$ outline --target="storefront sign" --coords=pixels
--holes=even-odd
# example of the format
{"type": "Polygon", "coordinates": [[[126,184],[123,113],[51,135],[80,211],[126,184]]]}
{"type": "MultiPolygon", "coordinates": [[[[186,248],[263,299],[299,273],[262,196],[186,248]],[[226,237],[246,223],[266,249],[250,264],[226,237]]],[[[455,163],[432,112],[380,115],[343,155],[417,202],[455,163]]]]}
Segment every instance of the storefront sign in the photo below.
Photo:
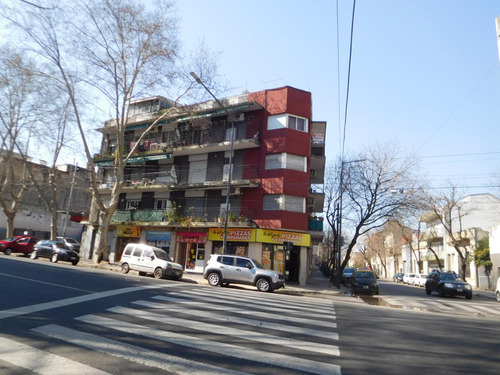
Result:
{"type": "Polygon", "coordinates": [[[118,226],[116,227],[117,237],[140,237],[140,226],[118,226]]]}
{"type": "MultiPolygon", "coordinates": [[[[228,228],[227,237],[227,241],[233,241],[254,242],[255,240],[255,229],[246,229],[228,228]]],[[[223,241],[224,235],[224,228],[209,228],[209,240],[214,241],[223,241]]]]}
{"type": "Polygon", "coordinates": [[[171,232],[161,231],[147,231],[146,234],[146,239],[149,241],[170,241],[171,237],[171,232]]]}
{"type": "Polygon", "coordinates": [[[205,232],[177,232],[177,237],[176,241],[178,242],[185,243],[206,243],[207,239],[207,233],[205,232]]]}
{"type": "Polygon", "coordinates": [[[310,234],[304,233],[290,232],[271,230],[261,229],[257,229],[256,237],[256,241],[258,242],[276,244],[283,244],[284,241],[292,242],[294,246],[299,246],[310,247],[311,241],[310,234]]]}

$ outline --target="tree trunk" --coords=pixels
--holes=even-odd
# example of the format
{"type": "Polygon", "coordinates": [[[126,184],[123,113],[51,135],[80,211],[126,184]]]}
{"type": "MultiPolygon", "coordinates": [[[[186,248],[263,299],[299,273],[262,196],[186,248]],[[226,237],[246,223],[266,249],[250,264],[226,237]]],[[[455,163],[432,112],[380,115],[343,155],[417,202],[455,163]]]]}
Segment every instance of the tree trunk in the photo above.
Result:
{"type": "Polygon", "coordinates": [[[443,267],[437,254],[431,247],[428,247],[428,251],[429,249],[433,254],[434,255],[436,260],[437,260],[439,269],[442,270],[443,268],[443,267]]]}
{"type": "Polygon", "coordinates": [[[14,213],[8,212],[10,213],[5,213],[6,217],[7,224],[6,227],[6,238],[12,237],[14,234],[14,223],[16,214],[14,213]]]}

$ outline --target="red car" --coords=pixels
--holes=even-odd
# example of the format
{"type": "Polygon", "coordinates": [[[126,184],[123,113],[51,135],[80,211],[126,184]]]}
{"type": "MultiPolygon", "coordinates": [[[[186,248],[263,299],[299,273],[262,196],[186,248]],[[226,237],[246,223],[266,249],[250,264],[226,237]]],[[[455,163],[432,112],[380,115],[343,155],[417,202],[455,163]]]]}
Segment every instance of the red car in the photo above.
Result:
{"type": "Polygon", "coordinates": [[[40,240],[34,237],[26,236],[14,236],[4,240],[0,240],[0,251],[6,255],[10,255],[12,253],[22,253],[28,256],[33,250],[34,245],[40,240]]]}

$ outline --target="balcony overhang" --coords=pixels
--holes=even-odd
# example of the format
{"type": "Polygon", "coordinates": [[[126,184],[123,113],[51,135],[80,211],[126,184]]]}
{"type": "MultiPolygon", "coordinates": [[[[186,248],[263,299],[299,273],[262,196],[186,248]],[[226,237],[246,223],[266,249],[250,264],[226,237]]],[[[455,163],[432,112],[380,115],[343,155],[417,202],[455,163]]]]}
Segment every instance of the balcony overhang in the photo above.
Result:
{"type": "MultiPolygon", "coordinates": [[[[143,163],[147,161],[161,160],[173,158],[171,153],[163,153],[165,154],[147,155],[143,155],[133,156],[129,158],[126,162],[126,164],[136,164],[143,163]]],[[[94,160],[94,164],[98,166],[114,166],[114,158],[104,158],[102,159],[94,160]]],[[[125,164],[125,160],[124,161],[125,164]]]]}

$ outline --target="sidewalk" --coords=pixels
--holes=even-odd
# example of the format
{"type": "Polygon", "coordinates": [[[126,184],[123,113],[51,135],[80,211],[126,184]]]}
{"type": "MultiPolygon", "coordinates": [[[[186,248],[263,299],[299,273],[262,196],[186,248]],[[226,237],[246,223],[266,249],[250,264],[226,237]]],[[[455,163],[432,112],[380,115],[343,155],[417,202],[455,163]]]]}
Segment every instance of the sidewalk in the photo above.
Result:
{"type": "MultiPolygon", "coordinates": [[[[323,275],[319,269],[315,269],[310,278],[305,286],[292,284],[286,284],[284,288],[273,291],[278,294],[301,295],[305,295],[325,297],[349,297],[351,302],[356,301],[363,302],[358,298],[352,298],[347,287],[341,285],[339,289],[334,286],[330,286],[328,278],[323,275]]],[[[101,262],[100,264],[96,264],[89,260],[81,259],[78,265],[83,267],[101,269],[116,272],[121,272],[120,266],[116,263],[101,262]]],[[[189,283],[209,286],[208,282],[203,277],[203,275],[198,273],[184,272],[183,278],[179,281],[189,283]]],[[[496,300],[495,292],[486,290],[474,289],[473,292],[474,298],[496,300]]],[[[237,287],[257,290],[252,286],[237,284],[237,287]]],[[[383,299],[384,295],[378,297],[383,299]]],[[[133,273],[134,271],[129,271],[133,273]]]]}
{"type": "MultiPolygon", "coordinates": [[[[315,269],[306,286],[291,284],[286,284],[285,288],[275,290],[274,293],[283,294],[309,295],[336,296],[343,296],[350,297],[348,288],[342,285],[339,289],[333,286],[330,287],[328,278],[323,276],[319,269],[315,269]]],[[[98,264],[93,263],[91,260],[81,259],[78,265],[83,267],[99,269],[117,272],[121,272],[119,265],[115,263],[102,262],[98,264]]],[[[208,282],[204,279],[202,274],[189,272],[185,272],[181,280],[183,282],[209,286],[208,282]]],[[[255,287],[238,284],[238,287],[255,289],[255,287]]],[[[133,273],[134,271],[129,271],[133,273]]]]}

